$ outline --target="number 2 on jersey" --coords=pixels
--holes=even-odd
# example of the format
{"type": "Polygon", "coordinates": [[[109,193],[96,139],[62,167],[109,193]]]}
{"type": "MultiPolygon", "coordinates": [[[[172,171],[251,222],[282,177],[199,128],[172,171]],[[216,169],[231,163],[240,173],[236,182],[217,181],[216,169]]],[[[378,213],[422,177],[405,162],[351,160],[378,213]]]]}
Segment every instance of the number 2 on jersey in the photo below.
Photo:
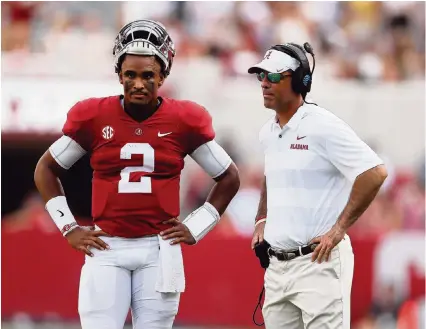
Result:
{"type": "Polygon", "coordinates": [[[145,143],[129,143],[121,148],[120,153],[120,159],[126,160],[127,159],[131,159],[132,154],[140,154],[144,156],[143,161],[143,166],[132,166],[126,167],[122,170],[120,174],[121,178],[118,184],[118,193],[152,193],[151,177],[142,177],[139,182],[130,182],[130,173],[135,172],[145,172],[150,173],[154,171],[154,150],[149,144],[145,143]]]}

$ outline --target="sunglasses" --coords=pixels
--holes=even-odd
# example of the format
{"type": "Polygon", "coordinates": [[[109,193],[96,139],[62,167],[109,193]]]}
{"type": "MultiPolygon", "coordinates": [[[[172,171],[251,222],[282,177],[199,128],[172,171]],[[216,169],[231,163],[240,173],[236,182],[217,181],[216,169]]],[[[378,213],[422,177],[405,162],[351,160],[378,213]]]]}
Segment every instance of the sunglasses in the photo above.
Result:
{"type": "Polygon", "coordinates": [[[290,77],[292,75],[283,75],[280,73],[271,73],[259,72],[261,73],[256,73],[257,78],[259,81],[263,81],[266,75],[268,81],[272,83],[278,83],[283,79],[286,77],[290,77]]]}

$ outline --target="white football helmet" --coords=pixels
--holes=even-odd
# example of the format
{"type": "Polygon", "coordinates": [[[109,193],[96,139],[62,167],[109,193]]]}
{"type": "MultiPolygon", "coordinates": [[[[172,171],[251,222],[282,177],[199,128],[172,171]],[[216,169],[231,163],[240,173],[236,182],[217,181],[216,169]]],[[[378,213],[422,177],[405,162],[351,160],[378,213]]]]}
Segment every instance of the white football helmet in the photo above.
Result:
{"type": "Polygon", "coordinates": [[[170,37],[165,28],[161,23],[151,20],[136,20],[126,25],[121,29],[116,38],[113,52],[115,63],[115,72],[119,74],[119,59],[125,54],[129,54],[147,56],[157,56],[162,64],[163,71],[166,77],[170,74],[170,72],[175,54],[175,50],[173,42],[170,37]]]}

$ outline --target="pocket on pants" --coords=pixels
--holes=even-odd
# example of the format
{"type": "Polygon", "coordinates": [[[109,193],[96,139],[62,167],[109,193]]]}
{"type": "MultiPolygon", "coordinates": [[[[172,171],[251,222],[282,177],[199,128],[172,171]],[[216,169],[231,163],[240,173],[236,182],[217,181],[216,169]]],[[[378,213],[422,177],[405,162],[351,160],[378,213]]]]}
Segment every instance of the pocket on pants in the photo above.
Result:
{"type": "Polygon", "coordinates": [[[341,261],[339,252],[337,251],[335,256],[330,259],[330,269],[334,277],[339,280],[341,279],[341,261]]]}

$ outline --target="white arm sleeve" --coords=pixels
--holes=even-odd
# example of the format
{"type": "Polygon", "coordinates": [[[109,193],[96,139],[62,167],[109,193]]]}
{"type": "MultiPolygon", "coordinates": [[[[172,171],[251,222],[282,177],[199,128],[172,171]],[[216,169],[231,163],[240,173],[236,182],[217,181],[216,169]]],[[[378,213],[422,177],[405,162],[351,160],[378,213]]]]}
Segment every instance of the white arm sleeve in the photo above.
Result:
{"type": "Polygon", "coordinates": [[[76,162],[86,154],[86,152],[79,144],[69,137],[64,135],[52,144],[49,148],[49,150],[52,156],[61,167],[65,169],[69,169],[76,162]]]}
{"type": "Polygon", "coordinates": [[[232,162],[232,160],[226,152],[218,143],[213,140],[206,143],[197,148],[190,156],[213,178],[215,178],[219,176],[225,172],[232,162]]]}

